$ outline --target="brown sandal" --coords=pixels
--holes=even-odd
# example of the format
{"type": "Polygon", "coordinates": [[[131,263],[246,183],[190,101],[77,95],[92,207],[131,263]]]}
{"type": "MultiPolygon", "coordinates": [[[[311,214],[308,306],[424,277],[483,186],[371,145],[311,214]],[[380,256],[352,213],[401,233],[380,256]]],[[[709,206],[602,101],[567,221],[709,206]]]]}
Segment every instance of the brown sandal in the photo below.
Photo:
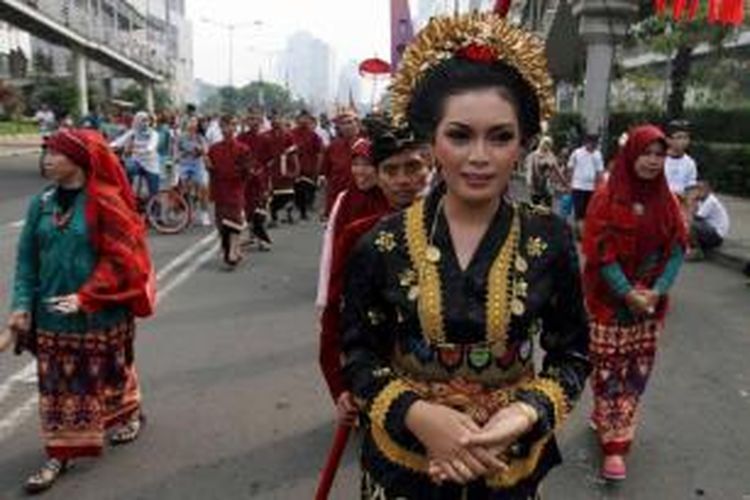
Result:
{"type": "Polygon", "coordinates": [[[46,461],[39,470],[30,476],[26,481],[24,487],[25,491],[30,494],[39,494],[51,488],[60,476],[66,472],[71,466],[70,462],[52,458],[46,461]]]}

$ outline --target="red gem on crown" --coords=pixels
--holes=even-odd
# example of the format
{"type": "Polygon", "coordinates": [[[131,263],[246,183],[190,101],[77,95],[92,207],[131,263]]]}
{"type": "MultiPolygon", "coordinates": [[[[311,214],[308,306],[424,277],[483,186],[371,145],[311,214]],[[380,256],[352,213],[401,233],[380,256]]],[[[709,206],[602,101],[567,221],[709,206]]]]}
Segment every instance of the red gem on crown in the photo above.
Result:
{"type": "Polygon", "coordinates": [[[460,49],[457,53],[458,56],[471,61],[483,63],[490,63],[495,62],[498,58],[498,51],[494,48],[490,46],[477,44],[478,43],[472,43],[460,49]]]}

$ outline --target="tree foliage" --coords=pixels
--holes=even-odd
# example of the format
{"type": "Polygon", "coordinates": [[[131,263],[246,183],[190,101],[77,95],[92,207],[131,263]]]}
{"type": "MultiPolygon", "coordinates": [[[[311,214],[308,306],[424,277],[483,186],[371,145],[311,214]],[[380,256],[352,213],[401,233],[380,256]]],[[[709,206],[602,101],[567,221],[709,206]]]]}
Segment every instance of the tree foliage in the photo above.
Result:
{"type": "Polygon", "coordinates": [[[38,77],[33,83],[28,100],[31,110],[37,110],[43,104],[47,104],[54,112],[57,117],[68,115],[68,114],[75,115],[78,108],[78,92],[74,83],[69,78],[38,77]]]}
{"type": "Polygon", "coordinates": [[[630,31],[630,42],[639,44],[654,52],[663,54],[670,58],[669,93],[667,104],[667,115],[671,118],[680,118],[684,113],[684,106],[687,83],[692,70],[694,50],[700,45],[705,43],[714,48],[718,57],[722,54],[722,46],[735,31],[730,27],[708,23],[707,5],[703,3],[694,20],[675,21],[669,14],[661,16],[654,13],[652,8],[642,1],[642,10],[641,20],[633,25],[630,31]]]}
{"type": "MultiPolygon", "coordinates": [[[[124,88],[117,96],[118,99],[134,103],[135,110],[146,110],[147,106],[146,92],[143,86],[134,83],[124,88]]],[[[155,87],[154,92],[154,105],[156,113],[168,110],[172,107],[172,100],[168,91],[162,87],[155,87]]]]}
{"type": "Polygon", "coordinates": [[[23,113],[25,106],[25,101],[23,95],[17,88],[0,80],[0,115],[4,117],[16,119],[23,113]]]}
{"type": "Polygon", "coordinates": [[[294,100],[290,92],[283,86],[270,82],[256,81],[240,88],[226,86],[222,87],[215,93],[203,102],[201,109],[204,113],[213,114],[238,114],[243,112],[250,106],[261,108],[266,111],[275,110],[285,114],[291,113],[304,108],[304,102],[300,100],[294,100]]]}

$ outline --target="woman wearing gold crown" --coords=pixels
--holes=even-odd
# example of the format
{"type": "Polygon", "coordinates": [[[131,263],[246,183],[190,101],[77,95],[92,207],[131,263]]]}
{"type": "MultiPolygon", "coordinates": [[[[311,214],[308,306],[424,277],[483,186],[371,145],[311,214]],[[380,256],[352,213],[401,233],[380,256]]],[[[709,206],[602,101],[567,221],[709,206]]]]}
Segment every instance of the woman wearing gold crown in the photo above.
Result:
{"type": "Polygon", "coordinates": [[[410,45],[391,89],[394,120],[408,123],[429,142],[444,183],[426,198],[405,211],[383,220],[360,241],[350,261],[344,296],[342,345],[345,356],[345,374],[364,416],[362,497],[366,499],[536,499],[542,478],[561,460],[553,434],[573,408],[589,374],[587,317],[583,305],[577,254],[566,224],[548,211],[511,201],[505,196],[512,170],[552,110],[552,87],[540,41],[491,14],[476,14],[432,20],[410,45]],[[545,350],[541,369],[534,368],[534,335],[545,350]]]}

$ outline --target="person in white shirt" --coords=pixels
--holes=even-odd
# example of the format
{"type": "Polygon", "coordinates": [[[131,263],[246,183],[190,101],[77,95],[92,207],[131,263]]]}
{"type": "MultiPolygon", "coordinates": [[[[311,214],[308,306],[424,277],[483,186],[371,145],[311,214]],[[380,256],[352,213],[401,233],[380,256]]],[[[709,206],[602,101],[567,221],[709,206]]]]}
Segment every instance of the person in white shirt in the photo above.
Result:
{"type": "Polygon", "coordinates": [[[207,128],[205,132],[205,137],[208,142],[209,146],[211,146],[220,142],[223,141],[223,136],[219,122],[219,117],[213,117],[210,121],[207,128]]]}
{"type": "Polygon", "coordinates": [[[40,108],[34,116],[34,120],[38,123],[40,134],[44,136],[48,135],[55,130],[56,122],[56,118],[54,112],[49,108],[47,104],[42,104],[40,108]]]}
{"type": "Polygon", "coordinates": [[[689,128],[690,128],[690,123],[684,120],[674,120],[668,124],[667,130],[668,154],[665,164],[665,174],[670,190],[679,197],[683,198],[688,187],[696,185],[698,175],[696,163],[686,152],[691,140],[689,128]]]}
{"type": "Polygon", "coordinates": [[[704,253],[722,245],[724,240],[729,233],[730,221],[726,208],[713,192],[709,183],[705,181],[700,181],[695,185],[688,188],[687,192],[691,197],[695,196],[697,202],[695,212],[690,227],[691,251],[688,257],[692,260],[698,260],[703,257],[704,253]]]}
{"type": "Polygon", "coordinates": [[[582,232],[582,224],[585,218],[589,202],[604,171],[604,163],[602,155],[598,148],[598,137],[594,135],[587,135],[582,146],[573,151],[568,162],[568,167],[572,173],[572,179],[571,184],[575,218],[578,226],[578,230],[582,232]]]}
{"type": "Polygon", "coordinates": [[[140,111],[134,116],[132,128],[109,144],[113,149],[123,151],[123,158],[131,185],[137,176],[144,176],[150,196],[154,196],[160,189],[161,169],[158,152],[159,135],[151,125],[151,119],[148,113],[144,111],[140,111]]]}

